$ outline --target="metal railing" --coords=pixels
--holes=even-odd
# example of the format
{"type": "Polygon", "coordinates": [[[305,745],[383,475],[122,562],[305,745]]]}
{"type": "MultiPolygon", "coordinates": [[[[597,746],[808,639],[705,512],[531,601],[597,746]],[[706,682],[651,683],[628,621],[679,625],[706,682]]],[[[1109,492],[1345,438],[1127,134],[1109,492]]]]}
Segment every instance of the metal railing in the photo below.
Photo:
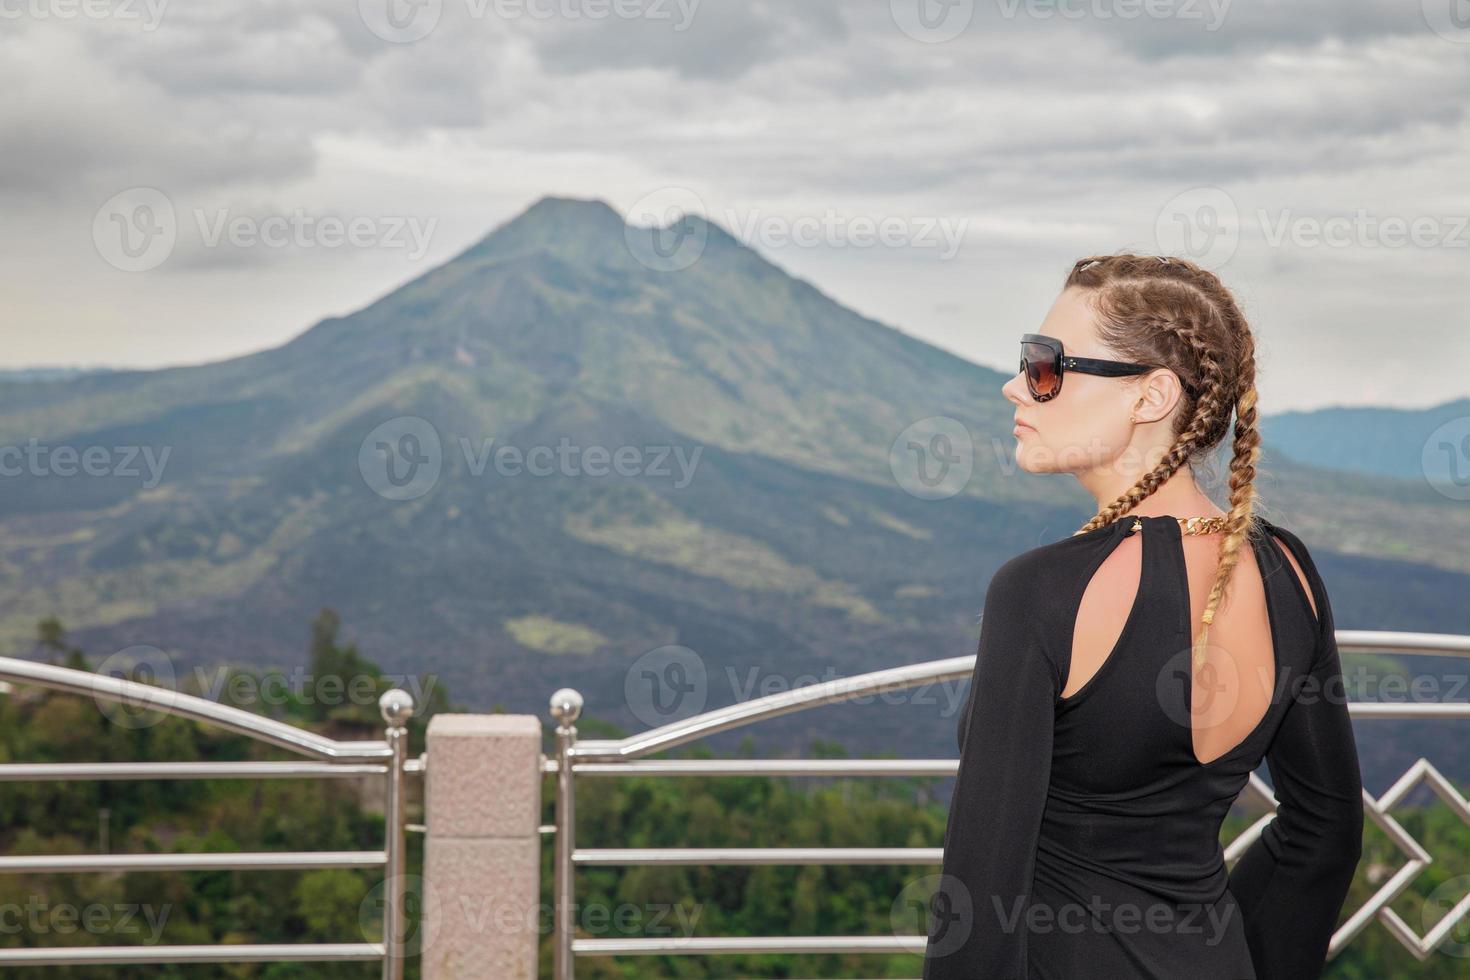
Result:
{"type": "Polygon", "coordinates": [[[385,878],[382,941],[357,943],[98,946],[0,949],[0,966],[105,965],[194,962],[381,961],[383,980],[402,980],[405,937],[405,854],[404,775],[422,770],[422,761],[407,759],[407,724],[415,709],[411,694],[395,688],[384,693],[378,702],[386,727],[383,741],[339,741],[234,707],[187,694],[116,677],[0,656],[0,680],[56,690],[211,725],[316,760],[300,761],[0,764],[0,781],[89,781],[96,780],[334,778],[381,776],[385,781],[385,839],[382,851],[117,854],[0,857],[0,873],[80,873],[125,871],[292,870],[331,868],[382,868],[385,878]]]}
{"type": "MultiPolygon", "coordinates": [[[[554,980],[574,980],[576,957],[681,954],[925,953],[925,935],[866,936],[575,938],[573,915],[577,866],[839,864],[939,865],[943,849],[815,847],[781,848],[577,849],[575,834],[575,776],[952,776],[959,760],[935,759],[887,760],[641,760],[645,756],[782,715],[926,684],[968,680],[976,659],[971,655],[888,669],[800,687],[696,715],[622,739],[578,741],[576,725],[584,698],[574,689],[562,688],[551,697],[550,712],[556,721],[554,758],[542,758],[543,772],[556,775],[556,824],[542,829],[554,833],[554,980]]],[[[1328,952],[1331,959],[1376,917],[1418,958],[1424,960],[1470,910],[1468,894],[1425,935],[1419,936],[1388,906],[1434,858],[1395,821],[1389,811],[1423,781],[1470,823],[1470,810],[1448,781],[1422,758],[1377,800],[1364,791],[1364,810],[1406,856],[1408,862],[1335,932],[1328,952]]],[[[1339,651],[1470,657],[1470,635],[1337,629],[1339,651]]],[[[1470,719],[1470,703],[1354,703],[1348,706],[1352,717],[1365,719],[1470,719]]],[[[1276,802],[1271,788],[1253,772],[1243,793],[1265,805],[1269,811],[1224,849],[1231,864],[1257,839],[1274,814],[1276,802]]]]}

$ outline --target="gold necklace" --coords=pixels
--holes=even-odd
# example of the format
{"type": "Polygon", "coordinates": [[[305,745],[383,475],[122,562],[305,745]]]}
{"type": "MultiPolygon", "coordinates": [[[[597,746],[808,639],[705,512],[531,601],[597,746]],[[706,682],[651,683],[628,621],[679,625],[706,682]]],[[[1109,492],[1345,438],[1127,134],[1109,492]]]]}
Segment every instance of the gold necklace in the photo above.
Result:
{"type": "MultiPolygon", "coordinates": [[[[1194,535],[1213,533],[1225,530],[1228,523],[1228,516],[1197,517],[1176,518],[1181,528],[1181,533],[1194,535]]],[[[1133,524],[1129,529],[1130,533],[1141,530],[1143,526],[1142,520],[1136,516],[1133,524]]]]}

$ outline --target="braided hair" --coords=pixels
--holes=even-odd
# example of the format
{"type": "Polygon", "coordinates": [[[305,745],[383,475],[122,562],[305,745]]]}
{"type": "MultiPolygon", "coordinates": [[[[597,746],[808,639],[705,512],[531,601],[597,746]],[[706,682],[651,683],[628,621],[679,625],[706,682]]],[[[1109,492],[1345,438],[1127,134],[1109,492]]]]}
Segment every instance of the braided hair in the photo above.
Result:
{"type": "Polygon", "coordinates": [[[1229,466],[1229,501],[1217,572],[1202,616],[1203,628],[1194,648],[1195,663],[1203,659],[1209,628],[1248,537],[1260,532],[1253,518],[1257,498],[1254,484],[1261,443],[1257,426],[1255,346],[1251,330],[1232,295],[1216,275],[1190,261],[1175,257],[1122,254],[1092,256],[1076,261],[1064,284],[1091,292],[1101,341],[1125,360],[1167,367],[1181,380],[1183,408],[1175,415],[1173,445],[1155,466],[1119,497],[1105,506],[1075,533],[1084,533],[1116,521],[1151,494],[1185,464],[1209,453],[1227,435],[1234,412],[1233,454],[1229,466]]]}

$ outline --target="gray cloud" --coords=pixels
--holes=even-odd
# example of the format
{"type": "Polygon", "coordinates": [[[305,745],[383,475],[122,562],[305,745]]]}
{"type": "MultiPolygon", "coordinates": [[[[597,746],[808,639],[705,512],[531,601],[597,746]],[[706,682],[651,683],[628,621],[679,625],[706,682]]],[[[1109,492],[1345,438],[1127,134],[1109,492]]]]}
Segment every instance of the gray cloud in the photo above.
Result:
{"type": "Polygon", "coordinates": [[[1151,248],[1160,207],[1193,186],[1225,187],[1247,223],[1231,271],[1251,283],[1266,312],[1291,310],[1291,338],[1327,328],[1371,348],[1396,302],[1455,346],[1465,251],[1359,247],[1337,250],[1267,246],[1255,214],[1330,217],[1362,208],[1383,216],[1453,215],[1470,132],[1461,95],[1470,85],[1470,48],[1434,34],[1417,2],[1233,2],[1216,31],[1186,17],[1122,19],[1097,15],[1129,0],[1070,0],[1086,16],[1040,18],[1006,0],[977,0],[969,26],[952,40],[928,44],[902,31],[886,3],[701,1],[684,31],[677,1],[657,6],[671,17],[499,16],[476,0],[443,0],[428,36],[399,44],[373,33],[351,0],[270,0],[246,3],[171,0],[153,31],[129,22],[22,18],[1,23],[0,193],[9,221],[0,242],[0,287],[28,319],[55,323],[47,341],[8,347],[10,363],[155,363],[251,350],[361,303],[459,249],[545,193],[604,197],[623,207],[664,186],[691,187],[714,210],[788,221],[830,213],[866,219],[968,219],[964,251],[949,263],[919,251],[752,244],[846,303],[965,355],[1007,365],[1010,351],[976,325],[1025,323],[1070,256],[1118,247],[1151,248]],[[157,271],[127,276],[100,260],[89,233],[97,206],[130,187],[159,187],[182,213],[229,208],[261,218],[297,210],[348,217],[403,214],[439,225],[423,264],[368,249],[310,253],[200,247],[186,236],[157,271]],[[146,311],[152,329],[144,339],[119,328],[117,307],[146,311]],[[197,334],[200,307],[221,303],[209,336],[197,334]],[[268,313],[228,299],[272,293],[268,313]]]}
{"type": "Polygon", "coordinates": [[[530,33],[543,66],[556,73],[576,74],[607,69],[670,69],[680,77],[731,82],[764,65],[773,65],[818,51],[839,49],[849,34],[839,7],[825,0],[792,4],[758,0],[737,4],[690,0],[670,0],[666,3],[641,2],[633,8],[645,10],[645,16],[598,19],[569,19],[551,26],[537,23],[530,33]]]}

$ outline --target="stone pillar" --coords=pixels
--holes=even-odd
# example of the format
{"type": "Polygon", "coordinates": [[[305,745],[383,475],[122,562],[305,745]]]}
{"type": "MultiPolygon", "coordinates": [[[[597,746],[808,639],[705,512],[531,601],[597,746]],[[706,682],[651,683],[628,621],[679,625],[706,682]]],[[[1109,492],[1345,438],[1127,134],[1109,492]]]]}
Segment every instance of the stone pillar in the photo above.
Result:
{"type": "Polygon", "coordinates": [[[427,765],[425,795],[424,922],[421,945],[424,980],[536,980],[538,945],[548,920],[539,910],[541,746],[541,724],[535,716],[440,714],[430,720],[427,735],[427,765]]]}

